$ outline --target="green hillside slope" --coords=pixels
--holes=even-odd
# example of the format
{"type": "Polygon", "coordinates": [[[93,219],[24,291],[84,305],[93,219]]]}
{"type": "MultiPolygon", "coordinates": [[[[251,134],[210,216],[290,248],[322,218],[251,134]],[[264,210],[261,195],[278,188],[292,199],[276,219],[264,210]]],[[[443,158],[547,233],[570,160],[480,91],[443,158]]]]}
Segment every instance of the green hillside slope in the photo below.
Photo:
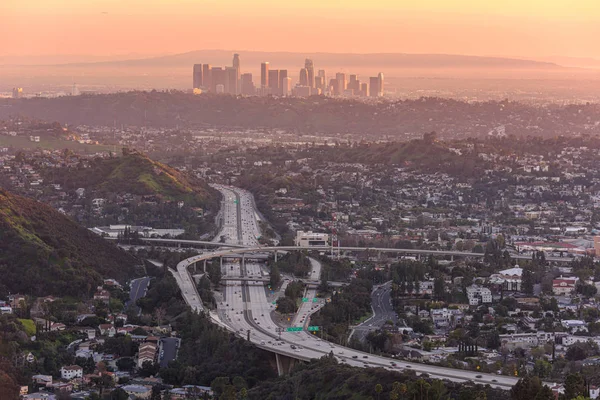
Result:
{"type": "Polygon", "coordinates": [[[45,204],[12,194],[0,188],[0,283],[7,287],[9,291],[35,295],[52,295],[85,297],[91,294],[103,277],[112,277],[122,281],[134,275],[136,266],[140,261],[114,246],[45,204]]]}

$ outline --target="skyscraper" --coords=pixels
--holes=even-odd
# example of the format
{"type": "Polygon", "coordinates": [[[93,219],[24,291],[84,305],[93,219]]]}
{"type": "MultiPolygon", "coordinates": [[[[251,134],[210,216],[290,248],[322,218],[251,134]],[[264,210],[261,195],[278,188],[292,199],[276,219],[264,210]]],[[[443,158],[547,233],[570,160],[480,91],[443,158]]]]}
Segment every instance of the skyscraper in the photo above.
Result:
{"type": "Polygon", "coordinates": [[[369,80],[369,97],[377,97],[378,95],[378,89],[379,85],[378,78],[376,77],[370,77],[369,80]]]}
{"type": "Polygon", "coordinates": [[[245,73],[241,75],[241,93],[242,95],[251,96],[256,94],[256,92],[251,73],[245,73]]]}
{"type": "Polygon", "coordinates": [[[223,92],[225,92],[227,87],[227,76],[226,72],[223,68],[219,67],[214,67],[210,69],[211,77],[211,91],[215,93],[217,92],[217,85],[223,85],[223,92]]]}
{"type": "Polygon", "coordinates": [[[360,82],[355,74],[351,74],[349,77],[349,80],[347,88],[353,90],[355,94],[359,92],[360,88],[360,82]]]}
{"type": "Polygon", "coordinates": [[[203,73],[202,64],[194,64],[193,69],[193,89],[198,89],[202,87],[203,85],[203,73]]]}
{"type": "Polygon", "coordinates": [[[261,90],[264,92],[261,94],[265,94],[267,90],[268,84],[268,80],[269,62],[265,62],[261,63],[261,90]]]}
{"type": "Polygon", "coordinates": [[[241,86],[240,81],[241,70],[240,59],[239,54],[235,53],[233,56],[233,60],[232,64],[233,68],[235,68],[237,72],[236,75],[236,94],[240,93],[241,86]]]}
{"type": "Polygon", "coordinates": [[[287,70],[279,70],[279,94],[284,96],[286,95],[284,92],[284,85],[287,84],[288,72],[287,70]]]}
{"type": "Polygon", "coordinates": [[[309,59],[305,59],[305,68],[307,71],[308,85],[306,86],[314,87],[314,65],[313,60],[309,59]]]}
{"type": "Polygon", "coordinates": [[[366,83],[361,83],[360,88],[360,95],[363,96],[368,96],[368,84],[366,83]]]}
{"type": "Polygon", "coordinates": [[[345,90],[346,90],[346,74],[344,73],[336,73],[337,89],[335,94],[339,95],[343,95],[345,90]]]}
{"type": "Polygon", "coordinates": [[[383,96],[384,88],[384,78],[383,73],[379,73],[377,77],[370,77],[370,87],[369,96],[372,97],[379,97],[383,96]]]}
{"type": "Polygon", "coordinates": [[[325,87],[325,81],[324,77],[320,76],[316,76],[315,79],[315,88],[320,90],[323,91],[324,91],[325,87]]]}
{"type": "Polygon", "coordinates": [[[269,70],[268,73],[269,93],[272,95],[276,96],[280,94],[279,83],[280,81],[279,70],[269,70]]]}
{"type": "Polygon", "coordinates": [[[308,77],[308,72],[306,68],[302,68],[300,71],[299,76],[299,85],[302,86],[309,86],[308,77]]]}
{"type": "MultiPolygon", "coordinates": [[[[288,96],[291,94],[292,88],[292,82],[291,78],[286,76],[282,81],[282,87],[281,85],[282,91],[282,96],[288,96]]],[[[280,76],[281,78],[281,73],[280,76]]]]}
{"type": "Polygon", "coordinates": [[[212,82],[211,65],[209,64],[203,64],[202,68],[203,72],[203,86],[207,89],[212,90],[212,82]]]}
{"type": "Polygon", "coordinates": [[[226,92],[233,95],[237,95],[239,93],[238,90],[238,69],[234,67],[226,67],[225,72],[226,70],[226,82],[225,89],[226,87],[226,92]]]}

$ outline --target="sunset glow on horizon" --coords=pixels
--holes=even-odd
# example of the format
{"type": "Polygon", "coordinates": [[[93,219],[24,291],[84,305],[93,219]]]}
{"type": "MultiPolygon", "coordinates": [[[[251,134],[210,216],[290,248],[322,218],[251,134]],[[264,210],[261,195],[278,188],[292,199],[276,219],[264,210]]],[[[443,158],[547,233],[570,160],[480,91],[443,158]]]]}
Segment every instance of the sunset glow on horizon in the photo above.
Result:
{"type": "Polygon", "coordinates": [[[144,54],[170,54],[202,49],[230,49],[266,51],[371,53],[378,52],[435,53],[499,56],[540,57],[554,55],[600,58],[600,0],[580,0],[576,2],[531,0],[527,1],[433,0],[413,1],[359,0],[335,1],[306,0],[302,2],[229,0],[4,0],[0,4],[0,34],[3,38],[0,48],[0,55],[80,54],[103,55],[135,53],[144,54]]]}

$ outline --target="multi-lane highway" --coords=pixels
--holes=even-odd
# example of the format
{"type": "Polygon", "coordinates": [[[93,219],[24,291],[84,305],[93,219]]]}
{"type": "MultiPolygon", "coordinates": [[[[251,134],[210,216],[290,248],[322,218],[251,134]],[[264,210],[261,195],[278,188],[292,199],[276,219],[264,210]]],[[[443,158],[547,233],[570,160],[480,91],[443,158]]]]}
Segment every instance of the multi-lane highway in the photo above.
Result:
{"type": "MultiPolygon", "coordinates": [[[[259,347],[279,354],[303,360],[322,357],[333,352],[340,362],[359,367],[381,367],[392,370],[413,370],[418,373],[425,373],[435,377],[459,382],[472,381],[508,390],[517,382],[517,378],[441,367],[404,361],[372,355],[321,340],[318,336],[304,330],[297,332],[280,332],[272,317],[274,307],[268,299],[264,282],[251,280],[252,277],[265,277],[265,272],[259,263],[244,260],[242,254],[275,249],[258,246],[259,228],[251,194],[241,189],[219,185],[214,186],[223,194],[222,215],[222,229],[215,239],[226,243],[248,246],[248,249],[235,249],[219,250],[192,257],[179,263],[175,276],[187,303],[195,310],[204,310],[188,270],[189,266],[196,262],[220,256],[238,254],[240,258],[223,263],[223,276],[233,279],[225,281],[223,301],[219,302],[217,312],[211,312],[210,316],[215,323],[250,340],[259,347]],[[250,280],[234,280],[243,277],[250,280]]],[[[316,289],[308,289],[304,296],[309,298],[310,302],[304,303],[293,322],[293,326],[305,326],[319,303],[311,303],[316,294],[316,289]]],[[[312,266],[310,280],[317,283],[319,279],[321,266],[316,260],[311,260],[312,266]]],[[[381,300],[381,317],[384,322],[387,316],[386,296],[384,292],[376,298],[381,300]]],[[[277,247],[282,250],[292,250],[293,248],[277,247]]]]}

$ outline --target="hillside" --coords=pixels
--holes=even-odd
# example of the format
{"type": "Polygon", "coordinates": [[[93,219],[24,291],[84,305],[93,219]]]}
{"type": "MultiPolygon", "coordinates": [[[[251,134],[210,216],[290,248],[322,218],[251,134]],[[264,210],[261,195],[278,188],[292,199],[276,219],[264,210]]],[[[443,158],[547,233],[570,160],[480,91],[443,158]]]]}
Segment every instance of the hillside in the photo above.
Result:
{"type": "Polygon", "coordinates": [[[0,188],[0,270],[1,282],[10,292],[37,295],[49,295],[85,297],[91,294],[103,277],[110,277],[123,281],[134,275],[138,260],[104,240],[47,205],[30,199],[14,195],[0,188]]]}
{"type": "Polygon", "coordinates": [[[432,173],[438,172],[469,177],[482,173],[486,167],[485,162],[478,158],[467,155],[460,155],[450,149],[447,143],[435,140],[435,132],[424,135],[423,139],[413,140],[406,142],[356,145],[352,147],[345,147],[341,146],[324,151],[320,156],[325,160],[337,162],[348,163],[381,164],[389,166],[398,166],[412,168],[432,173]]]}
{"type": "Polygon", "coordinates": [[[600,120],[600,105],[592,103],[588,105],[536,107],[512,101],[468,102],[437,98],[426,98],[369,104],[354,100],[321,97],[303,98],[234,97],[208,94],[199,96],[178,92],[164,92],[153,91],[119,93],[104,95],[65,96],[56,98],[0,99],[0,119],[18,115],[76,125],[119,125],[175,128],[179,127],[196,129],[215,128],[281,129],[302,134],[335,134],[386,135],[396,138],[414,137],[415,133],[435,131],[443,138],[456,137],[483,137],[501,126],[508,135],[522,136],[533,135],[551,137],[559,135],[594,134],[600,131],[600,127],[588,122],[600,120]]]}
{"type": "Polygon", "coordinates": [[[129,193],[135,195],[153,195],[167,201],[184,201],[187,205],[209,208],[216,208],[219,198],[218,193],[207,185],[204,181],[178,171],[169,166],[153,160],[138,152],[124,149],[123,156],[109,159],[97,159],[92,162],[89,168],[71,168],[55,174],[55,181],[60,183],[67,189],[83,188],[101,195],[110,193],[121,194],[129,193]]]}

